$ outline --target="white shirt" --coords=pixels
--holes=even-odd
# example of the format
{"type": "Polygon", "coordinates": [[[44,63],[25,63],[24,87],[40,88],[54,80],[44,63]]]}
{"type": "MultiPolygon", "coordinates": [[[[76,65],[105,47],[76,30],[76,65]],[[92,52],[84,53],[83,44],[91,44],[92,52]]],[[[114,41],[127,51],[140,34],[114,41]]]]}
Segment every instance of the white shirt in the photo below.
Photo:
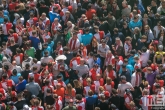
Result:
{"type": "Polygon", "coordinates": [[[16,65],[17,66],[13,66],[13,70],[16,69],[18,73],[21,73],[22,72],[22,68],[21,67],[16,65]]]}
{"type": "MultiPolygon", "coordinates": [[[[158,26],[155,26],[154,29],[155,33],[156,31],[155,37],[158,38],[158,33],[159,35],[160,30],[158,30],[158,26]]],[[[162,30],[164,30],[165,32],[165,27],[161,26],[162,30]]]]}
{"type": "Polygon", "coordinates": [[[147,65],[147,61],[149,60],[149,56],[150,54],[148,49],[146,52],[141,54],[140,56],[140,60],[142,63],[142,67],[148,66],[147,65]]]}

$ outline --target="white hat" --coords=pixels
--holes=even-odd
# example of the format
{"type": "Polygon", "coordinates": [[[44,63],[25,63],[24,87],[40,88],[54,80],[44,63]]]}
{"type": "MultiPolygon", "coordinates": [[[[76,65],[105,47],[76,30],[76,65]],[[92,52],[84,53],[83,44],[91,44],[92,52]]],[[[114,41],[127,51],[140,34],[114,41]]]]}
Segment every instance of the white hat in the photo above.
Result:
{"type": "Polygon", "coordinates": [[[65,55],[61,55],[57,56],[56,60],[66,60],[67,59],[65,55]]]}

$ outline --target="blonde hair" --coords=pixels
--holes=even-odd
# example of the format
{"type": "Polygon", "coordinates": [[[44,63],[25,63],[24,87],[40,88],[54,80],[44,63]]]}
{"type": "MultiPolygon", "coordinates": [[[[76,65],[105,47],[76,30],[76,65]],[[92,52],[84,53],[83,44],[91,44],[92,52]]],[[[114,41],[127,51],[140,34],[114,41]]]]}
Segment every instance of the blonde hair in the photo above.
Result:
{"type": "Polygon", "coordinates": [[[106,78],[106,83],[109,84],[112,82],[112,79],[109,77],[106,78]]]}
{"type": "Polygon", "coordinates": [[[66,90],[70,96],[71,94],[72,96],[72,90],[73,88],[71,84],[69,83],[68,85],[67,83],[66,90]]]}
{"type": "Polygon", "coordinates": [[[24,4],[22,3],[21,3],[17,6],[19,6],[19,10],[24,10],[25,8],[24,4]]]}
{"type": "Polygon", "coordinates": [[[73,82],[74,83],[74,87],[77,88],[82,88],[82,84],[80,82],[80,80],[79,82],[76,78],[73,82]]]}
{"type": "Polygon", "coordinates": [[[99,89],[99,91],[104,91],[104,87],[102,86],[100,86],[99,89]]]}
{"type": "Polygon", "coordinates": [[[87,82],[91,82],[92,81],[91,78],[87,78],[86,80],[87,82]]]}

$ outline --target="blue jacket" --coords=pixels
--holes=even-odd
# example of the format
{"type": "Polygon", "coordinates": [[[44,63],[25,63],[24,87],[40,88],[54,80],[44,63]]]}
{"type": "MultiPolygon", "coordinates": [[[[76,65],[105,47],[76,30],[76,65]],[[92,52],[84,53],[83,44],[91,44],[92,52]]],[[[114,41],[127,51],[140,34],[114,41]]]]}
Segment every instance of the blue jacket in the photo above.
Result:
{"type": "Polygon", "coordinates": [[[15,87],[17,92],[19,93],[23,91],[25,89],[27,82],[28,81],[24,80],[22,82],[16,85],[16,87],[15,87]]]}
{"type": "Polygon", "coordinates": [[[56,17],[57,18],[60,20],[60,15],[59,14],[52,11],[49,12],[50,22],[52,23],[56,17]]]}

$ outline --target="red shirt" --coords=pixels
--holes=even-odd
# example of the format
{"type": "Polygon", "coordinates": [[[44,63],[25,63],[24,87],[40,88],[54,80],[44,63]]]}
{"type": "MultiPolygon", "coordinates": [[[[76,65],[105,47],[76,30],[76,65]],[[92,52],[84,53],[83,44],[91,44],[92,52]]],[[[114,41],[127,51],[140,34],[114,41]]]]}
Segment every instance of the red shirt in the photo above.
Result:
{"type": "Polygon", "coordinates": [[[86,13],[87,19],[90,20],[92,19],[93,14],[96,14],[96,10],[92,9],[89,9],[86,13]]]}

